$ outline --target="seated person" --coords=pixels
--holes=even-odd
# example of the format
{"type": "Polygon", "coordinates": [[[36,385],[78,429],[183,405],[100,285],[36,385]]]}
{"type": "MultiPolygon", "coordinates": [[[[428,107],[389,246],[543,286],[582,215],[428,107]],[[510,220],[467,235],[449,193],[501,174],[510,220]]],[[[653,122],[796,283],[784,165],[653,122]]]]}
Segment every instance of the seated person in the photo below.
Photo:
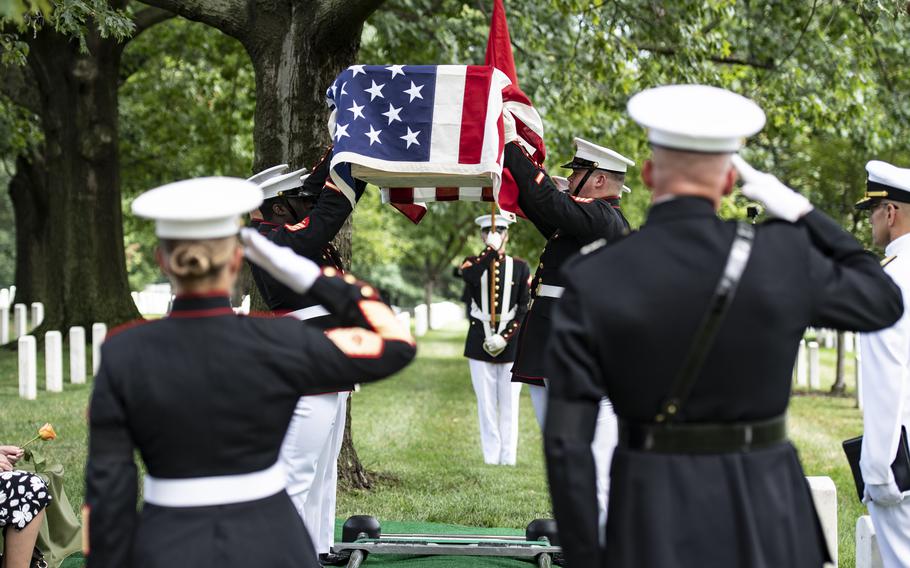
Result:
{"type": "Polygon", "coordinates": [[[19,447],[0,445],[0,524],[4,537],[4,553],[0,564],[1,568],[28,568],[32,559],[38,534],[44,518],[45,510],[51,498],[44,481],[37,475],[27,472],[14,470],[14,466],[25,452],[19,447]]]}

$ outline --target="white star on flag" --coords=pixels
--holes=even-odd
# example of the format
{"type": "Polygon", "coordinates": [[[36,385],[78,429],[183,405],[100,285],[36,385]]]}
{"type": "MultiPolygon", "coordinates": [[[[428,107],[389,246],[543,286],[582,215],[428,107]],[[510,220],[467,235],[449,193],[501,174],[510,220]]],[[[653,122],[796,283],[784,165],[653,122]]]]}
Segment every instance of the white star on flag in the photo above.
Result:
{"type": "Polygon", "coordinates": [[[343,125],[339,124],[336,125],[335,136],[336,140],[340,140],[343,137],[351,137],[347,132],[348,125],[343,125]]]}
{"type": "Polygon", "coordinates": [[[421,95],[421,91],[424,85],[416,86],[412,80],[411,84],[410,89],[403,91],[410,96],[409,102],[413,102],[414,99],[417,98],[423,99],[423,96],[421,95]]]}
{"type": "Polygon", "coordinates": [[[345,82],[344,82],[341,87],[340,94],[342,96],[348,94],[345,89],[345,87],[347,83],[345,82]]]}
{"type": "Polygon", "coordinates": [[[364,65],[353,65],[349,67],[353,72],[353,73],[352,77],[356,77],[358,73],[364,74],[366,75],[365,71],[364,70],[364,65]]]}
{"type": "Polygon", "coordinates": [[[382,115],[388,117],[388,125],[390,125],[395,121],[401,121],[399,115],[403,107],[396,108],[390,103],[388,112],[382,113],[382,115]]]}
{"type": "Polygon", "coordinates": [[[403,71],[403,65],[392,65],[388,67],[385,68],[388,70],[392,72],[392,79],[394,79],[395,78],[397,74],[401,74],[403,76],[405,75],[403,71]]]}
{"type": "Polygon", "coordinates": [[[336,84],[333,84],[330,88],[331,93],[333,98],[335,97],[337,89],[336,84]]]}
{"type": "Polygon", "coordinates": [[[409,148],[412,143],[419,146],[420,144],[416,137],[420,134],[420,131],[412,132],[408,126],[407,129],[407,134],[399,138],[407,142],[407,148],[409,148]]]}
{"type": "Polygon", "coordinates": [[[357,105],[356,101],[352,99],[353,106],[347,109],[355,115],[352,120],[356,120],[359,116],[359,118],[364,118],[363,111],[364,105],[357,105]]]}
{"type": "Polygon", "coordinates": [[[371,88],[364,90],[371,94],[371,103],[376,97],[385,98],[382,94],[381,89],[386,85],[384,84],[377,85],[374,80],[371,80],[371,88]]]}
{"type": "Polygon", "coordinates": [[[374,142],[381,144],[383,143],[379,139],[379,135],[383,130],[375,130],[373,126],[374,125],[370,125],[370,132],[363,133],[370,139],[370,146],[372,146],[374,142]]]}

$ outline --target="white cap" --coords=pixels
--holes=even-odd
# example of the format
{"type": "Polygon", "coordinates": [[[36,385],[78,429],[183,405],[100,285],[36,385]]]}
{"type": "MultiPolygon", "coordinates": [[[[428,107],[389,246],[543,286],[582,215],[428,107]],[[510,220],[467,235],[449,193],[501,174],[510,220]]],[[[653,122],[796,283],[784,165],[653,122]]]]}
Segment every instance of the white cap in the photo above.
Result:
{"type": "MultiPolygon", "coordinates": [[[[491,215],[488,214],[480,216],[475,219],[475,223],[483,229],[491,227],[491,215]]],[[[495,214],[496,227],[508,227],[513,221],[503,215],[495,214]]]]}
{"type": "Polygon", "coordinates": [[[634,166],[635,162],[608,148],[600,146],[575,136],[574,141],[576,148],[575,156],[572,161],[561,166],[565,168],[579,169],[596,168],[621,173],[626,173],[628,166],[634,166]]]}
{"type": "Polygon", "coordinates": [[[270,179],[284,173],[288,170],[289,166],[288,164],[280,164],[266,169],[248,178],[247,181],[260,185],[270,179]]]}
{"type": "Polygon", "coordinates": [[[902,202],[910,202],[910,169],[898,167],[884,161],[874,160],[866,163],[866,169],[868,174],[866,194],[856,205],[856,209],[866,209],[870,207],[879,199],[885,199],[902,202]]]}
{"type": "Polygon", "coordinates": [[[135,216],[156,220],[156,235],[161,238],[198,240],[227,237],[238,233],[241,223],[240,216],[258,207],[262,201],[262,193],[257,185],[239,178],[221,177],[204,177],[171,183],[145,192],[133,201],[132,210],[135,216]]]}
{"type": "Polygon", "coordinates": [[[268,199],[273,198],[284,192],[299,188],[303,186],[303,180],[307,177],[305,168],[272,177],[260,184],[263,194],[263,199],[268,199]]]}
{"type": "Polygon", "coordinates": [[[759,132],[765,124],[765,114],[759,106],[749,99],[725,89],[702,85],[672,85],[648,89],[633,96],[628,103],[628,112],[632,119],[649,130],[649,141],[655,145],[677,150],[711,153],[735,153],[743,146],[745,138],[759,132]]]}

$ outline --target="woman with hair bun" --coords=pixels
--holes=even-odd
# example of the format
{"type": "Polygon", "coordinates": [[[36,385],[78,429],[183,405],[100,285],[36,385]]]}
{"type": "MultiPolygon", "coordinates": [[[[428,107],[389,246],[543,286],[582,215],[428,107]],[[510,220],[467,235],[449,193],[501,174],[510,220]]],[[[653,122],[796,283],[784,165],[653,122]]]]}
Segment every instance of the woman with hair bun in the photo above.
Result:
{"type": "Polygon", "coordinates": [[[340,327],[322,331],[292,318],[236,316],[228,300],[243,262],[244,250],[238,237],[239,214],[258,208],[263,196],[257,185],[234,178],[203,178],[170,184],[143,194],[132,204],[135,215],[155,219],[160,243],[156,256],[176,295],[170,314],[163,319],[113,330],[104,344],[89,411],[90,428],[85,517],[88,568],[145,568],[285,566],[316,568],[315,552],[296,510],[285,491],[285,474],[277,454],[298,398],[356,382],[375,381],[403,369],[416,355],[412,337],[368,284],[343,279],[248,229],[241,235],[247,257],[290,288],[313,295],[342,322],[340,327]],[[146,467],[142,511],[137,513],[137,469],[132,455],[137,449],[146,467]]]}

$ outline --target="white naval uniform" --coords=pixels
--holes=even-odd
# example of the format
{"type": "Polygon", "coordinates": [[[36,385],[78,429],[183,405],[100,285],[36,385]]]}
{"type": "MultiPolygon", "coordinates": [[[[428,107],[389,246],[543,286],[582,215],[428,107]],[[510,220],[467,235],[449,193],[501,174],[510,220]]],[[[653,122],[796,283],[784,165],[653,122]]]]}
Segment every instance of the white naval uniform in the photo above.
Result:
{"type": "MultiPolygon", "coordinates": [[[[910,313],[906,308],[910,303],[910,235],[904,235],[891,242],[886,248],[885,271],[901,289],[906,312],[894,326],[872,333],[865,333],[860,336],[862,356],[864,434],[860,465],[865,485],[894,483],[891,465],[895,458],[902,425],[910,432],[910,313]]],[[[867,488],[864,499],[871,515],[885,568],[910,567],[910,491],[903,492],[901,503],[889,504],[873,502],[867,488]]]]}

